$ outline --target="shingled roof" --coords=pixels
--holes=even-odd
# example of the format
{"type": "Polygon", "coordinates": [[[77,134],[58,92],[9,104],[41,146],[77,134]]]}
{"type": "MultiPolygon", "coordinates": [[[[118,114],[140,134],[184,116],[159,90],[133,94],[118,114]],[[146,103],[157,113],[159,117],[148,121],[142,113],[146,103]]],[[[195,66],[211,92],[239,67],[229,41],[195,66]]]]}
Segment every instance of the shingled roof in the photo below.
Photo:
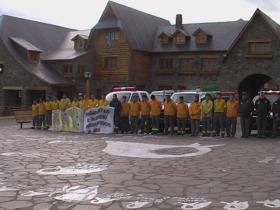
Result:
{"type": "Polygon", "coordinates": [[[72,29],[57,26],[53,25],[30,20],[4,15],[0,19],[0,38],[10,53],[25,70],[29,73],[33,75],[42,81],[47,83],[51,85],[68,85],[72,84],[70,81],[66,80],[63,76],[40,61],[36,64],[28,62],[18,51],[14,48],[13,41],[16,41],[23,45],[24,48],[40,49],[41,53],[41,58],[44,58],[44,56],[49,54],[57,49],[63,41],[67,35],[72,29]]]}
{"type": "Polygon", "coordinates": [[[248,21],[241,20],[237,20],[239,21],[223,22],[204,23],[186,24],[183,25],[183,30],[188,34],[192,35],[186,44],[182,45],[170,44],[161,44],[159,39],[159,35],[163,33],[168,34],[173,34],[176,30],[176,25],[168,26],[162,26],[158,28],[157,33],[155,37],[154,42],[153,52],[176,52],[199,51],[227,51],[236,38],[245,26],[248,21]],[[205,31],[210,34],[212,37],[207,44],[196,44],[194,33],[199,29],[205,31]]]}
{"type": "Polygon", "coordinates": [[[112,1],[109,1],[104,11],[104,12],[99,21],[93,28],[93,30],[108,28],[114,28],[118,27],[122,29],[125,33],[129,44],[131,48],[135,50],[148,51],[152,51],[154,39],[156,32],[158,27],[170,25],[169,21],[146,13],[117,3],[112,1]],[[107,9],[109,9],[111,8],[117,18],[115,19],[111,17],[110,18],[105,16],[107,9]]]}

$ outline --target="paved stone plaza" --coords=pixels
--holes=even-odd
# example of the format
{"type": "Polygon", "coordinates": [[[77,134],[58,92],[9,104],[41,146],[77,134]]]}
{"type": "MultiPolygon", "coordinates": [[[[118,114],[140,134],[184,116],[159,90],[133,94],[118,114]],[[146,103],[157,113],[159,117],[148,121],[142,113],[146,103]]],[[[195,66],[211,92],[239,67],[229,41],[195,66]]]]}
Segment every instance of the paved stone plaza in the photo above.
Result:
{"type": "MultiPolygon", "coordinates": [[[[92,135],[72,133],[62,133],[24,129],[20,130],[18,125],[12,120],[0,120],[0,209],[21,209],[44,210],[62,209],[85,210],[113,210],[136,209],[151,210],[200,209],[219,210],[223,209],[234,210],[251,209],[249,210],[280,209],[280,139],[261,139],[251,138],[246,140],[239,138],[232,139],[183,137],[115,135],[92,135]]],[[[30,125],[24,125],[27,129],[30,125]]]]}

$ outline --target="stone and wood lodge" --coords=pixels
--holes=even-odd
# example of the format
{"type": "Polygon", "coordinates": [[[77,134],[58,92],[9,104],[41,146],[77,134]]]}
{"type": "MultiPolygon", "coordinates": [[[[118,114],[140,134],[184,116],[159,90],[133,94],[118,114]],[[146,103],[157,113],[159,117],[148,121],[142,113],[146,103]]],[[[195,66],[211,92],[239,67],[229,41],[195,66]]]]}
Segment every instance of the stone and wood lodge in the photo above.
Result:
{"type": "Polygon", "coordinates": [[[225,22],[183,24],[181,15],[176,15],[176,24],[172,25],[169,21],[125,6],[114,2],[109,1],[97,24],[90,30],[81,31],[24,19],[4,15],[0,17],[0,106],[25,106],[30,105],[33,99],[48,96],[60,96],[65,93],[72,97],[78,94],[86,92],[86,83],[85,72],[91,72],[90,85],[91,92],[98,96],[111,91],[114,86],[135,86],[140,89],[150,90],[171,89],[186,89],[199,87],[205,89],[217,88],[223,90],[231,90],[246,91],[253,95],[268,81],[276,86],[280,86],[280,26],[258,8],[249,21],[240,20],[225,22]]]}

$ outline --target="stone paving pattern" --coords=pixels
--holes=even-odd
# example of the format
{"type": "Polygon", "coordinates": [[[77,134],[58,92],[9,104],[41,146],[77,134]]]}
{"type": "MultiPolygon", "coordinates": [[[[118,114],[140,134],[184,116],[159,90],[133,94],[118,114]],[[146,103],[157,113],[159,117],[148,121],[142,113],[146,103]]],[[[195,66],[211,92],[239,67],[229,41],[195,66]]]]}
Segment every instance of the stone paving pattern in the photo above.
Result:
{"type": "MultiPolygon", "coordinates": [[[[73,133],[60,133],[49,131],[42,131],[27,129],[20,130],[18,125],[8,120],[0,120],[0,209],[51,210],[55,209],[92,210],[119,210],[128,209],[129,198],[95,205],[88,200],[80,202],[63,201],[55,199],[55,195],[45,194],[34,196],[23,196],[22,194],[32,191],[39,192],[48,189],[61,189],[66,186],[82,186],[87,187],[98,186],[97,198],[113,193],[129,194],[135,197],[139,197],[155,199],[164,198],[164,202],[152,202],[139,209],[152,210],[165,210],[182,209],[178,198],[202,198],[213,203],[202,209],[217,210],[224,209],[225,204],[220,202],[249,201],[249,209],[256,210],[271,209],[255,202],[260,201],[280,199],[280,139],[260,139],[252,138],[244,140],[240,138],[230,139],[194,137],[163,136],[101,135],[93,135],[73,133]],[[223,144],[224,146],[212,148],[212,151],[204,155],[186,158],[147,159],[112,156],[102,151],[106,146],[106,140],[169,145],[187,145],[198,142],[202,145],[212,145],[223,144]],[[74,175],[41,175],[35,172],[41,169],[60,166],[65,167],[73,166],[78,164],[90,164],[107,166],[106,170],[93,173],[74,175]],[[5,191],[5,187],[17,189],[5,191]]],[[[162,152],[160,153],[177,154],[192,151],[180,148],[162,152]]]]}

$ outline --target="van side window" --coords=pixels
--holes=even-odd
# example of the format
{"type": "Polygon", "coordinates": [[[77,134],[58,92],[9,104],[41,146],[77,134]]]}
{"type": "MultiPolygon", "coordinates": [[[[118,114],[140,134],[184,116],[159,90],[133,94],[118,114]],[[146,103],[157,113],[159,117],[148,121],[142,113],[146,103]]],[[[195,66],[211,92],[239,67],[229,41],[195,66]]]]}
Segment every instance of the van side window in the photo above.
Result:
{"type": "Polygon", "coordinates": [[[131,98],[131,102],[134,98],[135,97],[139,98],[139,97],[138,93],[133,93],[131,98]]]}
{"type": "Polygon", "coordinates": [[[139,94],[141,94],[141,96],[142,100],[144,96],[145,97],[148,98],[147,94],[143,92],[139,94]]]}

